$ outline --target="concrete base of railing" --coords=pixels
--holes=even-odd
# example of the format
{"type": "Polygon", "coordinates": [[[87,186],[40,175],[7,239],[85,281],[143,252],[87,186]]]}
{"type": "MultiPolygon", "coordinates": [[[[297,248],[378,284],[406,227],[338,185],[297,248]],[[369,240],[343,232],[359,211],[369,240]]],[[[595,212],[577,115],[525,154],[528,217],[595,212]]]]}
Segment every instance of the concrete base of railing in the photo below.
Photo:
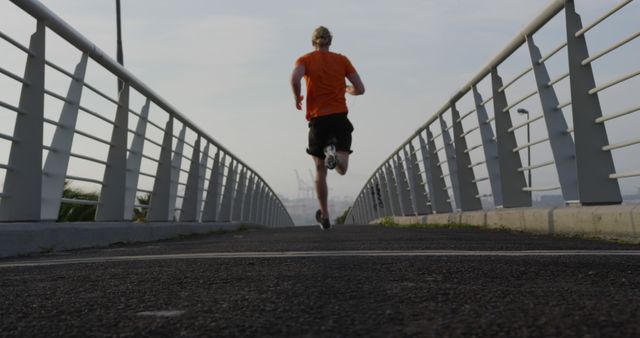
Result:
{"type": "Polygon", "coordinates": [[[8,257],[36,253],[105,246],[116,243],[146,242],[177,237],[182,235],[201,234],[217,231],[235,231],[243,227],[254,228],[262,228],[262,226],[244,224],[235,222],[229,223],[118,223],[104,222],[64,223],[45,222],[41,223],[12,223],[0,224],[0,257],[8,257]]]}
{"type": "MultiPolygon", "coordinates": [[[[527,208],[499,209],[484,211],[460,212],[444,214],[435,214],[419,216],[397,216],[391,217],[391,221],[398,224],[466,224],[495,229],[503,228],[512,230],[546,234],[557,234],[571,236],[579,236],[612,240],[617,240],[632,243],[640,243],[640,204],[630,204],[626,205],[592,206],[572,206],[556,208],[527,208]]],[[[371,223],[382,223],[385,219],[377,219],[371,223]]]]}

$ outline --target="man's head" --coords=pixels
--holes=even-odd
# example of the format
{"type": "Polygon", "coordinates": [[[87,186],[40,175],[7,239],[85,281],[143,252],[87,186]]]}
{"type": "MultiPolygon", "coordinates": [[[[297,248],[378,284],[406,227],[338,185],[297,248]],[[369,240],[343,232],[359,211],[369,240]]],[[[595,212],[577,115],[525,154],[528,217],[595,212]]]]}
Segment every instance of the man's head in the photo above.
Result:
{"type": "Polygon", "coordinates": [[[320,26],[314,30],[312,34],[312,43],[314,47],[321,47],[321,48],[330,46],[332,41],[332,37],[331,33],[327,28],[323,26],[320,26]]]}

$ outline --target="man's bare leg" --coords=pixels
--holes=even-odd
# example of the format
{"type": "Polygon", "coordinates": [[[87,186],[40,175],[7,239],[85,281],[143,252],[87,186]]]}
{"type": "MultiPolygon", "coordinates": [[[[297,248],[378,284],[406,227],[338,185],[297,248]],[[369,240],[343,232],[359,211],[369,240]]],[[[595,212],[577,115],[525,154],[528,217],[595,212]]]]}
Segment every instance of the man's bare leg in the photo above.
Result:
{"type": "Polygon", "coordinates": [[[349,153],[350,152],[341,151],[337,151],[336,154],[338,161],[338,162],[335,169],[337,173],[341,175],[345,175],[348,169],[349,153]]]}
{"type": "Polygon", "coordinates": [[[316,192],[320,207],[322,217],[326,219],[329,218],[328,206],[327,205],[328,191],[326,179],[327,173],[327,168],[325,167],[324,160],[314,156],[312,156],[316,167],[315,184],[316,192]]]}

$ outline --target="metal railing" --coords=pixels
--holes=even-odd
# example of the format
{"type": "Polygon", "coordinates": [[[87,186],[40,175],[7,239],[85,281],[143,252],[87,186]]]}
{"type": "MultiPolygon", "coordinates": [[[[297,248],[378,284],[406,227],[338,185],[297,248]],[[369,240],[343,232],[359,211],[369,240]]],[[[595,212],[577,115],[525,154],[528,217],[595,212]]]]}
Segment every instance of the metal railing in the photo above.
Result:
{"type": "Polygon", "coordinates": [[[0,74],[21,86],[17,105],[0,97],[0,112],[12,111],[16,116],[13,134],[0,133],[0,138],[10,150],[7,163],[0,164],[5,177],[0,203],[0,222],[57,220],[61,204],[96,205],[95,221],[126,221],[132,219],[135,208],[147,211],[146,220],[153,221],[210,222],[240,221],[271,226],[292,226],[293,222],[279,198],[260,175],[106,54],[37,0],[11,0],[14,4],[36,20],[36,28],[28,46],[0,31],[0,40],[26,56],[26,64],[23,77],[0,64],[0,74]],[[73,46],[67,55],[81,54],[76,70],[70,71],[46,58],[45,42],[50,31],[73,46]],[[115,87],[117,78],[124,83],[123,89],[113,97],[108,91],[88,83],[85,75],[92,70],[110,76],[115,87]],[[70,181],[78,185],[98,185],[98,200],[63,197],[63,190],[70,181]],[[56,92],[61,88],[45,88],[45,75],[49,78],[63,76],[69,83],[66,96],[56,92]],[[150,196],[150,204],[140,204],[135,201],[146,194],[150,196]],[[143,103],[140,111],[135,111],[131,103],[136,100],[143,103]],[[43,135],[49,132],[52,141],[47,144],[43,135]],[[59,105],[57,117],[49,116],[59,105]]]}
{"type": "MultiPolygon", "coordinates": [[[[638,59],[627,46],[640,36],[638,20],[625,27],[636,32],[625,32],[617,26],[618,38],[609,30],[605,39],[609,45],[593,54],[588,53],[587,40],[589,34],[624,12],[632,0],[622,1],[584,27],[572,0],[554,0],[536,17],[499,53],[404,142],[375,170],[358,195],[346,219],[346,224],[365,223],[387,216],[404,216],[479,210],[495,207],[500,208],[531,207],[533,192],[559,191],[564,203],[588,205],[620,204],[623,200],[618,179],[640,176],[640,170],[615,171],[622,161],[614,160],[613,149],[632,149],[624,157],[638,153],[638,148],[629,148],[640,143],[636,127],[623,129],[604,125],[612,120],[630,116],[639,110],[637,91],[638,87],[619,95],[628,99],[630,95],[636,103],[604,115],[599,94],[637,77],[640,73],[638,59]],[[624,73],[601,83],[595,81],[596,62],[608,58],[610,54],[627,58],[627,62],[616,61],[624,73]],[[543,55],[535,41],[541,31],[555,24],[566,29],[566,38],[543,55]],[[503,81],[500,73],[518,61],[523,62],[509,81],[503,81]],[[543,172],[539,180],[542,184],[533,186],[525,174],[536,171],[543,172]],[[533,150],[539,155],[534,162],[523,164],[523,152],[533,150]],[[526,109],[517,109],[528,117],[524,120],[512,111],[526,104],[533,107],[531,117],[526,109]],[[524,137],[523,131],[532,127],[537,136],[532,140],[524,137]],[[558,99],[565,91],[570,97],[562,102],[558,99]],[[489,95],[482,95],[482,89],[488,87],[489,95]],[[609,141],[613,129],[616,142],[609,141]],[[558,64],[564,67],[564,71],[557,72],[558,64]],[[507,94],[516,98],[508,101],[507,94]],[[552,78],[550,69],[557,73],[552,78]],[[564,52],[568,58],[560,59],[564,52]],[[555,176],[555,181],[546,176],[555,176]]],[[[556,37],[559,29],[549,28],[556,37]]],[[[636,165],[638,161],[626,161],[636,165]]]]}

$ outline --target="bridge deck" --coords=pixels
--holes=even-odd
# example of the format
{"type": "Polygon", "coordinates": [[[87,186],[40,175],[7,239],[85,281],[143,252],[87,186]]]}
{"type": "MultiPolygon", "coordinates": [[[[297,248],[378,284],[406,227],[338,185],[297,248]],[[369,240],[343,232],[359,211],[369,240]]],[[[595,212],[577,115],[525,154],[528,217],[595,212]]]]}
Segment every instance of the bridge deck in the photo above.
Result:
{"type": "Polygon", "coordinates": [[[445,335],[568,336],[597,335],[636,336],[640,334],[640,272],[639,247],[612,243],[469,229],[397,229],[378,226],[350,226],[323,233],[316,227],[273,230],[253,230],[170,241],[50,254],[41,256],[0,261],[0,333],[14,336],[127,335],[300,336],[440,336],[445,335]],[[512,254],[536,250],[521,257],[512,254]]]}

